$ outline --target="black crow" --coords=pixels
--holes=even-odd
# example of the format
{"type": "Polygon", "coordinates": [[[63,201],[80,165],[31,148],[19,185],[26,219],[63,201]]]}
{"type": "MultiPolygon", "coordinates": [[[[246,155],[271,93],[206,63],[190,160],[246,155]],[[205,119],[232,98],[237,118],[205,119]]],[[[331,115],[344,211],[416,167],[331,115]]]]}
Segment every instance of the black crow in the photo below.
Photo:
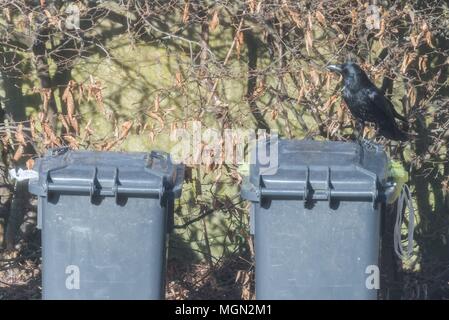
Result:
{"type": "Polygon", "coordinates": [[[363,134],[364,122],[371,122],[376,125],[378,134],[392,140],[407,141],[409,136],[397,126],[395,117],[403,121],[407,120],[397,112],[392,104],[370,80],[364,71],[356,64],[350,62],[342,64],[326,66],[328,70],[341,74],[343,78],[344,84],[342,94],[343,98],[352,114],[357,120],[357,125],[359,132],[359,136],[363,134]]]}

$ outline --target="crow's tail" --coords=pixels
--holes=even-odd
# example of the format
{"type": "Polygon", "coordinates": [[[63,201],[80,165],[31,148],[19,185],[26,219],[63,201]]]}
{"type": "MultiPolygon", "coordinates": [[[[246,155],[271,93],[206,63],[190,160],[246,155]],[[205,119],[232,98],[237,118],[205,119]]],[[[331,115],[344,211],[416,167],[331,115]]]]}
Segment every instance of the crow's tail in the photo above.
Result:
{"type": "Polygon", "coordinates": [[[387,129],[389,130],[383,129],[384,130],[381,129],[379,133],[385,137],[392,140],[400,141],[404,142],[409,140],[410,139],[410,135],[407,133],[403,131],[396,125],[389,128],[387,129]]]}
{"type": "Polygon", "coordinates": [[[409,140],[410,138],[409,134],[403,131],[398,128],[397,129],[395,132],[395,140],[401,141],[404,142],[409,140]]]}
{"type": "Polygon", "coordinates": [[[408,120],[403,116],[397,112],[394,108],[394,106],[392,109],[394,117],[397,119],[401,120],[403,122],[407,122],[408,120]]]}

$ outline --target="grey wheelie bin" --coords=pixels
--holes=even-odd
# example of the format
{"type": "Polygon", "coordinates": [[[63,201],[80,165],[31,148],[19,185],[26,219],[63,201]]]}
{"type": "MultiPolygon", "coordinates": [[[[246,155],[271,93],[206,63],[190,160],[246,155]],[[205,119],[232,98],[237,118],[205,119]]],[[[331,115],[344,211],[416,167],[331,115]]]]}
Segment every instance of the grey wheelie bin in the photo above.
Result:
{"type": "Polygon", "coordinates": [[[73,151],[66,149],[55,149],[36,161],[34,170],[38,171],[40,177],[29,181],[29,191],[38,196],[38,225],[42,230],[42,283],[44,299],[159,299],[164,298],[166,247],[166,235],[173,213],[174,199],[180,195],[183,178],[183,166],[173,164],[168,154],[159,152],[143,153],[134,153],[73,151]]]}
{"type": "Polygon", "coordinates": [[[380,146],[372,145],[362,147],[359,143],[279,140],[273,150],[277,150],[277,165],[275,170],[265,170],[256,158],[250,168],[250,173],[242,188],[242,197],[251,201],[250,221],[255,240],[256,278],[256,299],[376,299],[379,286],[380,223],[382,207],[394,188],[387,179],[388,158],[380,146]]]}

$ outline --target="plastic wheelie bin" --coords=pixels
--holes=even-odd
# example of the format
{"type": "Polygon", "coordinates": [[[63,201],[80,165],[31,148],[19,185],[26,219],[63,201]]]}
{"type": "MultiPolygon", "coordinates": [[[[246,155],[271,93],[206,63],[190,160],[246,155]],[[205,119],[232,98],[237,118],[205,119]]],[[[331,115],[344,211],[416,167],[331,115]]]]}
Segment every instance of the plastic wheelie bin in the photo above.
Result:
{"type": "Polygon", "coordinates": [[[29,191],[38,196],[38,225],[42,230],[42,286],[44,299],[160,299],[164,297],[164,288],[166,249],[166,236],[173,213],[174,199],[180,196],[183,178],[183,166],[173,164],[169,155],[161,152],[137,153],[74,151],[64,148],[49,151],[48,155],[35,161],[34,171],[38,171],[38,178],[29,180],[29,191]]]}
{"type": "MultiPolygon", "coordinates": [[[[269,155],[278,157],[276,170],[265,173],[256,156],[242,187],[241,196],[251,202],[250,222],[255,241],[256,277],[256,299],[376,299],[380,281],[379,253],[380,249],[381,213],[395,187],[388,180],[388,157],[379,145],[326,141],[296,140],[278,140],[275,147],[277,154],[269,155]]],[[[254,154],[260,152],[260,147],[254,154]]]]}

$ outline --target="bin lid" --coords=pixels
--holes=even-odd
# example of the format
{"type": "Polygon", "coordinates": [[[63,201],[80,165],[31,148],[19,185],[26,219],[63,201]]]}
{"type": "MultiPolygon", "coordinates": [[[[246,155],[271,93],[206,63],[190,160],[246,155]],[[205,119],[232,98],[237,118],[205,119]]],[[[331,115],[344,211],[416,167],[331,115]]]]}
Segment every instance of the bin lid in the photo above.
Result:
{"type": "Polygon", "coordinates": [[[390,186],[387,182],[388,165],[388,159],[382,147],[374,144],[362,146],[358,143],[327,141],[299,140],[292,140],[278,139],[270,145],[269,141],[257,147],[253,154],[249,175],[244,182],[241,195],[245,199],[253,201],[260,201],[262,197],[286,199],[319,200],[330,201],[334,199],[370,201],[374,203],[386,195],[387,187],[390,193],[390,186]],[[265,155],[270,153],[270,149],[277,152],[277,159],[270,155],[271,169],[267,170],[268,165],[263,164],[259,161],[261,149],[265,155]]]}
{"type": "Polygon", "coordinates": [[[161,198],[168,192],[179,198],[184,174],[184,167],[180,165],[175,165],[171,160],[169,155],[163,152],[155,151],[148,153],[135,153],[88,151],[71,150],[67,148],[50,149],[47,155],[35,161],[34,170],[38,171],[39,178],[29,180],[29,189],[31,193],[45,197],[49,192],[64,193],[75,193],[106,196],[117,196],[122,193],[131,196],[148,196],[161,198]]]}

